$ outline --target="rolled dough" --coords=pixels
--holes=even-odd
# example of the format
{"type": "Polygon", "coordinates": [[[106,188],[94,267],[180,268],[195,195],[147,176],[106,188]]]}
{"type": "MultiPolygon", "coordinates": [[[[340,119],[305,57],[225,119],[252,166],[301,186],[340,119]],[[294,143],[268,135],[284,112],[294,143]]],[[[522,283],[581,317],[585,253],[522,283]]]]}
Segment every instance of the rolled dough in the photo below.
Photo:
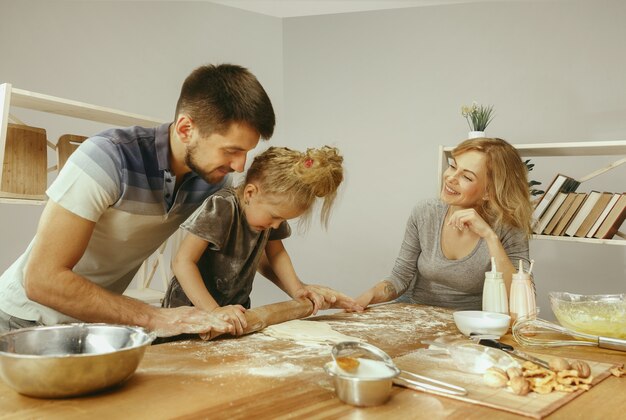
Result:
{"type": "Polygon", "coordinates": [[[289,340],[304,343],[338,343],[344,341],[364,341],[358,338],[342,334],[332,329],[328,323],[321,321],[292,320],[286,322],[266,327],[261,332],[266,335],[276,338],[289,340]]]}

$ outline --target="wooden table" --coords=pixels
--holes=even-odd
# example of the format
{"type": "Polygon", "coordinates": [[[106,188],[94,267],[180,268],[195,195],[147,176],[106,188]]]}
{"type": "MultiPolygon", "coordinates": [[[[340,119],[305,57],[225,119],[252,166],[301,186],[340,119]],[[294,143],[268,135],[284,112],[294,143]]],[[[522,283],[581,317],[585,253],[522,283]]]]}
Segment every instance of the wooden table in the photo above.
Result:
{"type": "MultiPolygon", "coordinates": [[[[481,419],[487,418],[518,419],[527,418],[502,411],[394,386],[390,401],[378,407],[358,408],[343,403],[335,396],[332,383],[323,370],[323,365],[331,359],[329,346],[304,345],[276,339],[256,333],[244,337],[218,339],[214,341],[186,340],[150,346],[136,373],[124,384],[114,389],[89,396],[57,400],[38,399],[21,396],[0,382],[0,418],[44,418],[48,419],[99,418],[159,419],[164,418],[256,418],[426,418],[481,419]]],[[[315,318],[329,323],[337,331],[363,339],[381,348],[395,358],[425,346],[419,340],[450,334],[459,334],[452,320],[451,311],[441,308],[399,304],[377,306],[361,314],[339,313],[315,318]]],[[[616,418],[626,406],[626,378],[609,377],[550,415],[548,419],[593,418],[616,418]]],[[[542,353],[607,362],[626,363],[626,353],[587,347],[560,347],[542,353]]],[[[502,340],[515,345],[509,335],[502,340]]]]}

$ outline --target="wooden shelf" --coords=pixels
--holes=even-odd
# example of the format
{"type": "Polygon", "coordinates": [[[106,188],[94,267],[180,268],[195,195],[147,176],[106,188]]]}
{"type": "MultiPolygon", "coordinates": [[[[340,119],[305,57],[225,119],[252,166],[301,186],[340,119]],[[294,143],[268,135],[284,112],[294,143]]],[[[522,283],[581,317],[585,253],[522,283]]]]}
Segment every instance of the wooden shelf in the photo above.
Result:
{"type": "Polygon", "coordinates": [[[42,94],[32,92],[15,88],[10,89],[10,106],[17,107],[72,117],[80,119],[104,123],[122,127],[136,125],[150,127],[160,125],[162,121],[141,115],[124,112],[118,110],[42,94]]]}
{"type": "MultiPolygon", "coordinates": [[[[4,164],[7,132],[11,108],[22,108],[107,124],[118,127],[125,127],[135,125],[146,127],[155,127],[165,122],[154,118],[81,102],[28,91],[14,88],[8,83],[0,84],[0,185],[2,185],[2,169],[4,164]]],[[[39,198],[35,199],[17,194],[0,191],[0,203],[23,204],[44,204],[45,200],[39,198]]]]}
{"type": "Polygon", "coordinates": [[[45,205],[47,201],[48,200],[36,199],[26,199],[18,198],[4,197],[0,197],[0,204],[17,204],[24,205],[22,204],[31,205],[45,205]]]}
{"type": "Polygon", "coordinates": [[[616,237],[613,239],[604,239],[586,238],[572,237],[562,236],[540,235],[532,235],[532,238],[538,240],[547,240],[567,242],[573,242],[591,244],[602,244],[609,245],[626,246],[626,240],[616,237]]]}
{"type": "MultiPolygon", "coordinates": [[[[626,140],[619,140],[617,141],[577,142],[545,143],[525,144],[513,144],[523,158],[528,157],[568,157],[609,156],[626,156],[626,140]]],[[[599,239],[544,235],[533,235],[532,239],[593,244],[602,244],[609,245],[626,246],[626,240],[617,236],[612,239],[599,239]]],[[[443,185],[441,185],[443,173],[448,164],[448,158],[450,158],[454,146],[440,146],[439,151],[439,162],[438,169],[439,191],[443,185]]],[[[614,164],[595,173],[590,175],[594,176],[607,171],[616,165],[624,163],[623,159],[614,164]]]]}

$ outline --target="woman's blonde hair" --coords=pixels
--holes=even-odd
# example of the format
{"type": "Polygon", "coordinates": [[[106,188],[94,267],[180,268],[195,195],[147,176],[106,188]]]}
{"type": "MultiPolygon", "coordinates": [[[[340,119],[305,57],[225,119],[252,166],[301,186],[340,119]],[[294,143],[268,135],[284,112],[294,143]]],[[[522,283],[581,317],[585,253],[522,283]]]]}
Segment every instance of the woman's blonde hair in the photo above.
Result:
{"type": "Polygon", "coordinates": [[[532,208],[530,200],[528,181],[528,171],[517,150],[505,140],[498,138],[477,138],[466,140],[460,143],[451,153],[454,158],[464,153],[472,150],[481,152],[486,155],[487,176],[487,191],[488,199],[483,201],[482,208],[478,210],[484,218],[493,226],[498,225],[510,225],[524,230],[529,236],[532,232],[531,226],[532,208]]]}
{"type": "Polygon", "coordinates": [[[343,158],[335,147],[325,146],[321,148],[308,148],[305,153],[282,147],[271,147],[255,157],[247,173],[244,184],[238,188],[240,197],[246,184],[256,184],[262,193],[273,196],[290,204],[299,209],[304,210],[300,220],[306,223],[310,218],[312,207],[317,198],[323,198],[320,219],[323,226],[327,228],[332,206],[337,194],[337,190],[343,179],[343,158]]]}

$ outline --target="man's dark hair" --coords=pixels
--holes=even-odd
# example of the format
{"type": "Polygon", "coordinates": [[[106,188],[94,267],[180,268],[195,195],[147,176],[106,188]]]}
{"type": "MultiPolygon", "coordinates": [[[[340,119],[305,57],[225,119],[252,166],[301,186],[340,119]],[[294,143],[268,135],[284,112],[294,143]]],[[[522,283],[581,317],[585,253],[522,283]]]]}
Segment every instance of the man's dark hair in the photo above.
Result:
{"type": "Polygon", "coordinates": [[[175,119],[182,113],[187,114],[198,127],[202,134],[209,135],[214,132],[222,133],[228,129],[231,123],[245,123],[257,130],[261,138],[268,139],[272,136],[275,124],[275,115],[270,99],[262,86],[254,75],[246,68],[231,64],[205,65],[194,70],[184,81],[177,105],[175,119]]]}

